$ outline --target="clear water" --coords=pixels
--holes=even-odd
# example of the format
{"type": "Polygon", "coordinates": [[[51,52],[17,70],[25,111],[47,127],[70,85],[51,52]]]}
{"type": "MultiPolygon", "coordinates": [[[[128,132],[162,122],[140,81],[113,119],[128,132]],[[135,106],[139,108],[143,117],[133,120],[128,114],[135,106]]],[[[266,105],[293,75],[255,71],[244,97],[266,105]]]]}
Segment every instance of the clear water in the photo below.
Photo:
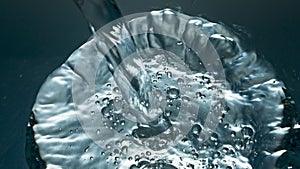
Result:
{"type": "Polygon", "coordinates": [[[31,127],[34,132],[34,140],[39,148],[34,158],[44,162],[45,168],[132,168],[167,168],[224,168],[228,169],[273,168],[290,164],[279,164],[279,157],[290,151],[284,144],[288,133],[299,127],[294,120],[293,101],[286,95],[284,84],[276,79],[269,64],[257,56],[255,52],[241,46],[238,37],[219,24],[210,22],[202,18],[191,17],[166,9],[136,16],[115,22],[98,31],[93,38],[73,53],[65,63],[50,75],[40,90],[33,111],[31,127]]]}

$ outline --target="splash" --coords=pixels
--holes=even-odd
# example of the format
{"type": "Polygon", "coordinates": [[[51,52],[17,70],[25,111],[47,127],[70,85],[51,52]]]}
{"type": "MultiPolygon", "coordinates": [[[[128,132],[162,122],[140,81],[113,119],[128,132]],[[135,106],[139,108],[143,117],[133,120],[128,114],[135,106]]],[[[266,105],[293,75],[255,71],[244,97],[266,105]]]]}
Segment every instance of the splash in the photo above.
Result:
{"type": "Polygon", "coordinates": [[[34,138],[39,148],[39,154],[47,168],[214,168],[275,168],[279,157],[289,151],[282,145],[290,131],[297,126],[293,120],[294,109],[287,110],[293,103],[286,94],[284,84],[276,78],[269,64],[263,60],[254,52],[240,45],[239,38],[220,24],[211,22],[199,17],[192,17],[167,9],[131,15],[112,22],[98,30],[92,38],[73,53],[65,63],[51,74],[41,88],[33,108],[33,117],[36,122],[31,125],[34,132],[34,138]]]}

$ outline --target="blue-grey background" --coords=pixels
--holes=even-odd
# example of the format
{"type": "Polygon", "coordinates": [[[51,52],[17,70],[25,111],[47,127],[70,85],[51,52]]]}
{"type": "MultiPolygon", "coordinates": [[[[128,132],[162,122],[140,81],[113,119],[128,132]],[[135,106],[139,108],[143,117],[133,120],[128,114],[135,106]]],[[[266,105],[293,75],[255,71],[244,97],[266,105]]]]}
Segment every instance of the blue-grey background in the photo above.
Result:
{"type": "MultiPolygon", "coordinates": [[[[87,24],[80,12],[74,4],[72,0],[29,0],[25,1],[17,0],[6,0],[0,2],[0,73],[1,77],[0,88],[0,169],[19,169],[26,168],[25,153],[25,134],[28,118],[37,93],[46,76],[63,63],[72,52],[87,40],[90,34],[87,24]]],[[[183,1],[177,0],[154,0],[150,1],[132,0],[118,0],[117,2],[121,10],[124,15],[137,12],[144,12],[153,9],[160,9],[164,7],[180,7],[183,12],[193,15],[200,14],[214,21],[221,21],[226,24],[230,25],[234,24],[244,26],[251,35],[252,44],[256,46],[257,51],[272,63],[280,79],[284,81],[295,100],[299,103],[300,99],[300,68],[299,64],[300,60],[299,56],[300,46],[300,20],[299,3],[295,0],[278,0],[273,1],[261,0],[242,1],[238,0],[187,0],[183,1]]]]}

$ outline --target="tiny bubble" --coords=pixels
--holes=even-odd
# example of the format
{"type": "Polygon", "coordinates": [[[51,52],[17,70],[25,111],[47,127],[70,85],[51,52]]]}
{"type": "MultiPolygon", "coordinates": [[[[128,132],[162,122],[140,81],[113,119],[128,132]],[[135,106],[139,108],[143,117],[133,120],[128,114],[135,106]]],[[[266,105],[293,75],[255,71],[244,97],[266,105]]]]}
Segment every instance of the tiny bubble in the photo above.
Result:
{"type": "Polygon", "coordinates": [[[119,88],[117,87],[116,87],[112,90],[117,93],[119,92],[119,88]]]}
{"type": "Polygon", "coordinates": [[[184,43],[182,41],[178,41],[177,44],[178,45],[182,45],[184,43]]]}
{"type": "Polygon", "coordinates": [[[227,124],[224,124],[224,127],[225,129],[229,127],[229,124],[225,123],[227,124]]]}
{"type": "Polygon", "coordinates": [[[109,144],[107,144],[106,147],[107,149],[111,149],[111,145],[109,144]]]}
{"type": "Polygon", "coordinates": [[[139,155],[135,155],[134,159],[135,157],[135,160],[139,160],[140,156],[139,155]]]}
{"type": "Polygon", "coordinates": [[[236,135],[235,131],[232,131],[231,133],[231,137],[235,137],[236,135]]]}
{"type": "Polygon", "coordinates": [[[88,145],[84,150],[84,152],[88,152],[90,147],[88,145]]]}
{"type": "Polygon", "coordinates": [[[100,134],[100,129],[97,129],[96,132],[98,134],[100,134]]]}

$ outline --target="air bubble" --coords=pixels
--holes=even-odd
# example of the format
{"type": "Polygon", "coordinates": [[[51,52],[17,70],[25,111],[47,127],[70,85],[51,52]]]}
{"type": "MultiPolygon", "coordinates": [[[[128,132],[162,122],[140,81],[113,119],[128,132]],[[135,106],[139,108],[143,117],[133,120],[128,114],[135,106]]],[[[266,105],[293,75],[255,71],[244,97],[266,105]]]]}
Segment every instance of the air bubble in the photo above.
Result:
{"type": "Polygon", "coordinates": [[[172,112],[171,111],[167,111],[166,113],[165,111],[165,116],[167,117],[171,116],[172,112]]]}
{"type": "Polygon", "coordinates": [[[190,98],[187,96],[183,96],[181,97],[182,101],[186,102],[190,102],[190,98]]]}
{"type": "Polygon", "coordinates": [[[135,155],[134,158],[137,162],[140,158],[140,156],[139,155],[135,155]]]}
{"type": "Polygon", "coordinates": [[[91,111],[91,115],[94,115],[95,113],[95,111],[91,111]]]}
{"type": "Polygon", "coordinates": [[[252,137],[252,136],[254,132],[253,131],[250,127],[244,127],[242,128],[242,132],[245,138],[246,137],[252,137]]]}
{"type": "Polygon", "coordinates": [[[201,131],[201,127],[198,125],[194,125],[192,129],[193,134],[198,135],[199,135],[201,131]]]}
{"type": "Polygon", "coordinates": [[[106,149],[111,149],[112,148],[111,144],[106,144],[105,148],[106,146],[106,149]]]}
{"type": "Polygon", "coordinates": [[[167,93],[168,95],[171,99],[175,99],[179,97],[179,90],[175,88],[170,87],[167,89],[167,93]]]}
{"type": "Polygon", "coordinates": [[[230,135],[232,136],[230,137],[235,137],[236,136],[236,132],[234,131],[232,131],[230,135]]]}
{"type": "Polygon", "coordinates": [[[97,129],[96,132],[99,136],[100,133],[100,129],[97,129]]]}
{"type": "MultiPolygon", "coordinates": [[[[119,150],[118,149],[114,149],[113,152],[115,154],[119,154],[119,150]]],[[[116,158],[117,158],[117,157],[116,156],[116,158]]]]}
{"type": "Polygon", "coordinates": [[[123,154],[127,154],[128,150],[128,147],[127,146],[123,146],[121,150],[123,154]]]}
{"type": "Polygon", "coordinates": [[[102,99],[102,101],[104,104],[108,104],[109,102],[109,98],[106,97],[102,99]]]}
{"type": "Polygon", "coordinates": [[[218,158],[221,154],[220,152],[215,152],[213,156],[214,158],[218,158]]]}
{"type": "Polygon", "coordinates": [[[183,42],[182,41],[178,41],[177,44],[178,45],[183,45],[183,42]]]}
{"type": "Polygon", "coordinates": [[[216,142],[218,141],[218,135],[215,133],[213,133],[210,138],[211,141],[216,142]]]}
{"type": "Polygon", "coordinates": [[[150,150],[149,152],[148,150],[146,153],[147,156],[150,156],[151,154],[150,150]]]}
{"type": "Polygon", "coordinates": [[[91,146],[87,146],[84,150],[84,152],[88,152],[90,147],[91,146]]]}
{"type": "Polygon", "coordinates": [[[116,93],[119,93],[119,89],[120,88],[116,87],[112,90],[116,93]]]}
{"type": "Polygon", "coordinates": [[[168,78],[172,78],[172,72],[166,72],[166,74],[168,78]]]}
{"type": "Polygon", "coordinates": [[[226,130],[229,126],[230,125],[226,123],[225,125],[224,123],[224,127],[226,130]]]}
{"type": "Polygon", "coordinates": [[[120,120],[120,125],[124,126],[125,125],[125,121],[123,119],[121,122],[120,120]]]}
{"type": "Polygon", "coordinates": [[[182,78],[178,78],[177,81],[178,84],[180,85],[184,84],[184,80],[182,78]]]}

